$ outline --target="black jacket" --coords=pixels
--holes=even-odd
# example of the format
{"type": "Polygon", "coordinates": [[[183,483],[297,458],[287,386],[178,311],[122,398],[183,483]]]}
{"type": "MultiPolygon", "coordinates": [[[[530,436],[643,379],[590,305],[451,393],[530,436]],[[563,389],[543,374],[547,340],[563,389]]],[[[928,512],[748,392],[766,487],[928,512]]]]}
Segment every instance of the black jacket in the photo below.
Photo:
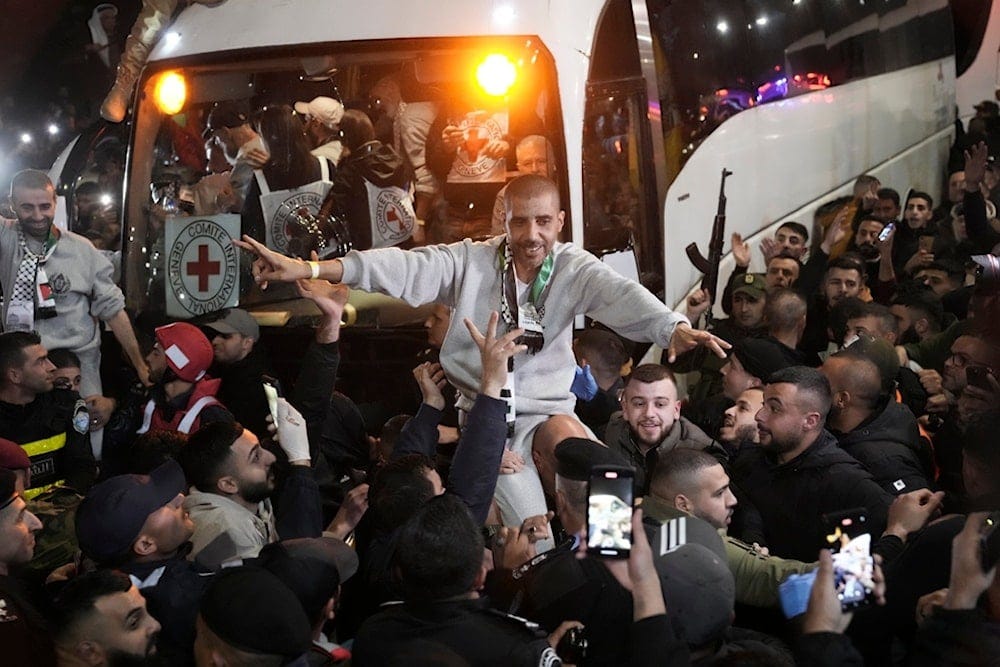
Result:
{"type": "Polygon", "coordinates": [[[4,664],[19,665],[34,665],[45,667],[57,665],[50,633],[42,615],[35,607],[24,587],[15,578],[5,575],[0,575],[0,646],[2,646],[4,664]]]}
{"type": "Polygon", "coordinates": [[[633,438],[629,424],[620,410],[611,416],[605,431],[604,442],[609,448],[621,455],[628,464],[635,468],[635,488],[637,494],[646,495],[648,491],[649,479],[658,458],[677,448],[697,449],[710,454],[724,464],[728,461],[728,453],[722,446],[689,420],[683,417],[678,418],[659,444],[643,453],[633,438]]]}
{"type": "Polygon", "coordinates": [[[262,356],[256,346],[246,357],[232,364],[215,364],[210,375],[221,379],[221,386],[216,396],[240,424],[262,439],[268,435],[266,418],[269,412],[266,396],[263,389],[262,376],[267,373],[262,356]]]}
{"type": "Polygon", "coordinates": [[[623,588],[601,561],[595,558],[577,558],[573,540],[568,540],[543,553],[512,571],[496,570],[488,580],[487,588],[495,602],[504,610],[536,622],[549,633],[553,631],[565,620],[578,620],[585,625],[588,644],[586,665],[623,665],[640,656],[630,655],[634,647],[633,627],[630,623],[633,616],[633,601],[630,592],[623,588]]]}
{"type": "Polygon", "coordinates": [[[933,469],[928,470],[931,453],[921,451],[922,442],[915,417],[905,405],[891,401],[871,419],[846,434],[836,434],[841,448],[862,464],[872,475],[877,483],[890,494],[897,495],[922,488],[929,488],[928,480],[933,478],[933,469]]]}
{"type": "Polygon", "coordinates": [[[487,608],[485,599],[439,602],[419,605],[403,604],[393,605],[366,621],[359,632],[352,649],[352,663],[358,667],[387,665],[394,659],[403,664],[420,656],[424,664],[433,664],[436,658],[427,652],[434,651],[441,664],[463,664],[504,667],[555,667],[562,664],[537,627],[518,618],[504,615],[487,608]]]}
{"type": "Polygon", "coordinates": [[[149,613],[160,622],[162,629],[158,641],[160,653],[173,664],[183,665],[194,664],[193,651],[195,636],[195,622],[202,596],[212,579],[212,572],[181,556],[149,563],[128,563],[118,568],[133,578],[146,601],[149,613]]]}
{"type": "Polygon", "coordinates": [[[733,478],[760,515],[766,544],[773,555],[810,562],[814,561],[824,542],[824,528],[823,515],[861,507],[866,508],[870,532],[875,540],[885,530],[887,509],[893,499],[873,479],[863,466],[838,446],[835,437],[824,430],[813,444],[793,460],[780,465],[764,448],[753,449],[738,457],[733,466],[733,478]]]}
{"type": "Polygon", "coordinates": [[[364,144],[342,161],[334,178],[332,187],[323,203],[321,211],[335,215],[348,223],[354,250],[364,250],[372,247],[372,226],[366,181],[379,188],[394,186],[407,190],[413,177],[407,162],[391,147],[376,140],[364,144]]]}
{"type": "Polygon", "coordinates": [[[78,492],[84,495],[96,479],[96,464],[91,447],[89,431],[90,418],[85,403],[75,391],[59,389],[37,395],[31,403],[22,405],[0,402],[0,436],[21,445],[31,457],[31,489],[38,489],[61,480],[78,492]]]}
{"type": "Polygon", "coordinates": [[[1000,624],[987,620],[978,610],[954,610],[936,609],[930,618],[926,620],[918,633],[916,645],[909,664],[919,667],[925,665],[974,667],[1000,664],[1000,624]]]}

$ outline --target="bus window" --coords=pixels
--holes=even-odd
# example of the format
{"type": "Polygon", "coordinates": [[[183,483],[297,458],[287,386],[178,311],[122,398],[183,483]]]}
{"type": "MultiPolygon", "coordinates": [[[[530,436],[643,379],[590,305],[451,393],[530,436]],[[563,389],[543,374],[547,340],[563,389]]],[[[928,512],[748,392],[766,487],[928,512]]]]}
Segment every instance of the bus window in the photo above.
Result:
{"type": "Polygon", "coordinates": [[[987,28],[992,7],[992,0],[950,0],[955,28],[956,75],[960,76],[966,72],[976,59],[983,41],[987,28]]]}
{"type": "MultiPolygon", "coordinates": [[[[262,292],[251,280],[249,261],[229,240],[245,233],[286,254],[307,258],[313,250],[323,259],[341,256],[352,248],[403,247],[489,236],[497,232],[498,195],[507,180],[525,172],[566,173],[560,113],[551,56],[531,38],[507,38],[484,43],[413,40],[318,50],[315,46],[294,54],[242,53],[212,58],[210,63],[163,63],[142,82],[135,115],[127,194],[126,297],[130,308],[156,316],[188,318],[238,304],[248,310],[298,298],[292,285],[274,285],[262,292]],[[164,105],[163,90],[170,88],[180,101],[176,109],[164,105]],[[251,169],[255,158],[266,162],[262,169],[251,169]]],[[[385,326],[396,320],[370,295],[357,321],[385,326]]]]}
{"type": "Polygon", "coordinates": [[[595,36],[587,92],[583,133],[584,224],[586,248],[599,256],[615,251],[630,249],[634,251],[640,274],[654,291],[662,281],[662,239],[658,223],[660,203],[656,189],[651,140],[646,118],[647,104],[646,86],[641,72],[631,9],[629,3],[608,3],[595,36]]]}
{"type": "Polygon", "coordinates": [[[73,178],[67,182],[60,181],[57,185],[58,194],[66,198],[66,224],[68,229],[89,239],[95,247],[108,257],[115,269],[114,280],[120,282],[122,223],[122,189],[126,159],[126,144],[119,126],[105,125],[93,131],[85,132],[73,146],[61,174],[73,173],[73,178]]]}

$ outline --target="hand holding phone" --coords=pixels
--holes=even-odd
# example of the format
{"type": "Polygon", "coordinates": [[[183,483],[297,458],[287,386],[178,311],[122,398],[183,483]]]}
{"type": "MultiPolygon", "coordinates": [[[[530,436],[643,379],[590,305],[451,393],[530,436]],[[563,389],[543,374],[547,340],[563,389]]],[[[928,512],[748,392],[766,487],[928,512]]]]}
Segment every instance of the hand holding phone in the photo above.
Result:
{"type": "Polygon", "coordinates": [[[270,416],[271,414],[272,422],[277,428],[279,418],[278,413],[278,399],[281,395],[280,384],[278,380],[269,376],[263,376],[263,389],[267,400],[270,416]]]}
{"type": "Polygon", "coordinates": [[[604,558],[629,559],[632,545],[632,517],[634,502],[634,471],[630,468],[618,466],[597,466],[591,471],[588,488],[588,553],[604,558]]]}
{"type": "Polygon", "coordinates": [[[893,221],[885,225],[883,229],[878,236],[878,241],[883,242],[887,241],[889,237],[892,233],[896,227],[896,223],[893,221]]]}
{"type": "Polygon", "coordinates": [[[861,508],[823,517],[827,526],[826,545],[832,555],[835,589],[843,611],[847,612],[871,604],[874,599],[875,582],[874,577],[874,562],[871,552],[872,539],[867,524],[866,510],[861,508]]]}
{"type": "Polygon", "coordinates": [[[987,392],[993,391],[989,381],[989,377],[991,373],[988,367],[981,365],[968,365],[966,368],[966,376],[968,384],[987,392]]]}

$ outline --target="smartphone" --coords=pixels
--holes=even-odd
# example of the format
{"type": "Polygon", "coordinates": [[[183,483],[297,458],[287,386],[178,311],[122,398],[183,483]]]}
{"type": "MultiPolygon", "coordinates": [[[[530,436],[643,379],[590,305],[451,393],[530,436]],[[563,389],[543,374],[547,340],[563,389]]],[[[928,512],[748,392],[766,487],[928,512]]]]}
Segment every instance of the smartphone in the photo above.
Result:
{"type": "Polygon", "coordinates": [[[990,372],[988,367],[981,365],[968,365],[966,368],[966,376],[968,384],[988,392],[993,391],[988,379],[990,372]]]}
{"type": "Polygon", "coordinates": [[[632,535],[631,524],[634,502],[634,470],[628,467],[614,466],[597,466],[591,470],[588,487],[588,553],[607,558],[625,559],[629,557],[632,544],[632,535]]]}
{"type": "Polygon", "coordinates": [[[267,400],[269,411],[275,426],[278,424],[278,398],[282,395],[279,381],[272,377],[266,375],[262,376],[264,392],[267,400]]]}
{"type": "Polygon", "coordinates": [[[993,512],[986,520],[986,529],[980,539],[980,560],[983,571],[987,572],[995,566],[1000,558],[1000,517],[1000,512],[993,512]]]}
{"type": "Polygon", "coordinates": [[[933,251],[934,237],[929,235],[923,235],[918,238],[919,249],[929,253],[933,251]]]}
{"type": "Polygon", "coordinates": [[[889,237],[895,228],[896,224],[895,222],[890,222],[884,226],[883,230],[879,234],[877,239],[881,242],[885,242],[889,237]]]}
{"type": "Polygon", "coordinates": [[[835,589],[843,611],[847,612],[871,604],[874,597],[874,562],[871,552],[872,537],[867,524],[867,512],[863,507],[823,517],[826,527],[826,547],[830,549],[833,559],[835,589]]]}

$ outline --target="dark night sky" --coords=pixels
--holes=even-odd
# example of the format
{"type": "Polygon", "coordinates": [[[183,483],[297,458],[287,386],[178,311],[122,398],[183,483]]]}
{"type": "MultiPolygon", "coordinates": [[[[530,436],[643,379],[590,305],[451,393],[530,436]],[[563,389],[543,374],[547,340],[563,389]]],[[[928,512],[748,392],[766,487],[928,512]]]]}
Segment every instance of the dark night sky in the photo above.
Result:
{"type": "MultiPolygon", "coordinates": [[[[0,90],[17,98],[25,94],[46,95],[54,82],[57,71],[57,63],[67,55],[67,42],[72,41],[74,34],[86,35],[86,22],[92,10],[101,0],[0,0],[0,15],[5,16],[4,47],[0,51],[0,90]]],[[[140,0],[110,0],[120,8],[119,30],[128,30],[140,4],[140,0]]]]}

